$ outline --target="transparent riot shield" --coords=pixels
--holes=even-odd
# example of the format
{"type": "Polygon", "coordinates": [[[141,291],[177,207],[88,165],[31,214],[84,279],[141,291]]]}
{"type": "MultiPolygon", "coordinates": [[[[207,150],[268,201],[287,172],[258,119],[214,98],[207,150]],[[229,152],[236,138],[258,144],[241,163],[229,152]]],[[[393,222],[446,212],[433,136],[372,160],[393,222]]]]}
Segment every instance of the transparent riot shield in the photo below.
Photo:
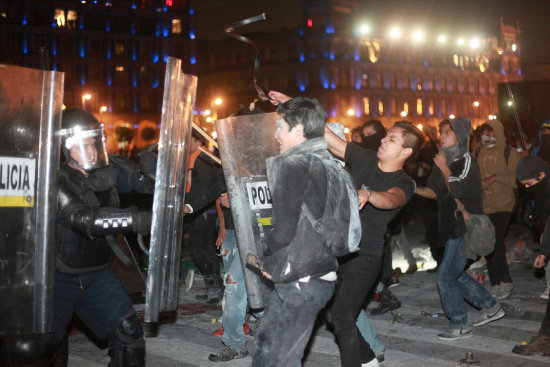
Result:
{"type": "Polygon", "coordinates": [[[233,217],[241,262],[243,269],[249,304],[250,308],[263,308],[265,302],[264,297],[265,291],[268,285],[263,278],[246,266],[246,258],[249,253],[257,256],[263,252],[263,240],[271,224],[272,208],[271,197],[267,186],[266,159],[278,154],[277,144],[274,138],[277,114],[273,113],[239,116],[216,121],[219,148],[227,189],[231,204],[231,210],[233,217]]]}
{"type": "Polygon", "coordinates": [[[64,73],[25,68],[0,64],[0,294],[0,336],[17,334],[44,333],[51,331],[53,316],[53,294],[55,267],[55,223],[57,204],[56,176],[59,163],[60,144],[56,132],[60,129],[64,73]]]}
{"type": "Polygon", "coordinates": [[[145,322],[157,322],[159,318],[159,312],[176,310],[178,299],[178,280],[180,261],[184,203],[186,166],[188,159],[192,120],[195,102],[197,82],[197,76],[183,74],[181,70],[181,60],[174,58],[168,58],[165,77],[163,104],[155,187],[147,282],[145,316],[145,322]]]}

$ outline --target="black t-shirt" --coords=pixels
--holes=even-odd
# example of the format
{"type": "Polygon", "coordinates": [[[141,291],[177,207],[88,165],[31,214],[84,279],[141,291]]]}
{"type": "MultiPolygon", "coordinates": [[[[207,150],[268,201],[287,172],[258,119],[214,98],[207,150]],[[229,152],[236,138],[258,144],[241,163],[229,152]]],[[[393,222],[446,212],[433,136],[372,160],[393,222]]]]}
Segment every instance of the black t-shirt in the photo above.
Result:
{"type": "MultiPolygon", "coordinates": [[[[402,190],[406,197],[407,203],[415,192],[415,182],[402,170],[391,172],[384,172],[379,167],[376,152],[363,148],[355,144],[347,144],[345,154],[345,160],[350,168],[352,177],[358,190],[364,185],[374,191],[386,191],[392,187],[396,187],[402,190]]],[[[388,224],[401,208],[388,210],[378,209],[367,203],[360,213],[360,217],[362,226],[362,234],[360,250],[360,254],[381,256],[383,251],[384,241],[384,237],[387,231],[388,224]]]]}

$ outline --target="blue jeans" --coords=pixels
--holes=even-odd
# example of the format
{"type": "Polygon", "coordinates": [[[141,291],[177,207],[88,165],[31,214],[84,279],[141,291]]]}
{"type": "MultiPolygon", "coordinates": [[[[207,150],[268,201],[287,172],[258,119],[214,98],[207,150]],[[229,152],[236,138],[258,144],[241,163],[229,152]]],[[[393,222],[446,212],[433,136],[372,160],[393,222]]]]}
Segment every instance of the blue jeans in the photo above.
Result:
{"type": "Polygon", "coordinates": [[[445,312],[450,321],[450,328],[459,328],[463,325],[467,325],[467,309],[464,300],[465,299],[476,308],[492,311],[496,311],[499,307],[498,303],[490,294],[487,290],[464,271],[467,260],[461,254],[464,240],[464,236],[459,236],[461,237],[448,239],[446,243],[443,258],[438,271],[438,285],[442,303],[445,312]]]}
{"type": "Polygon", "coordinates": [[[325,306],[332,296],[335,286],[334,282],[325,281],[318,278],[312,278],[307,282],[275,283],[275,289],[269,296],[264,316],[256,338],[256,347],[254,353],[252,367],[300,367],[305,348],[309,340],[319,311],[325,306]]]}
{"type": "Polygon", "coordinates": [[[376,333],[369,321],[367,314],[363,308],[359,313],[356,322],[357,327],[363,338],[369,343],[370,347],[376,356],[378,356],[384,353],[385,347],[383,343],[376,337],[376,333]]]}
{"type": "Polygon", "coordinates": [[[111,343],[113,334],[120,318],[132,309],[133,305],[124,288],[111,272],[108,267],[97,272],[78,276],[63,274],[56,271],[55,278],[54,311],[54,319],[53,332],[60,341],[66,333],[66,329],[74,313],[78,316],[95,335],[98,339],[107,340],[111,343]]]}
{"type": "Polygon", "coordinates": [[[223,323],[224,333],[222,337],[222,342],[229,347],[236,348],[242,347],[245,343],[245,336],[243,330],[243,325],[245,320],[247,307],[247,295],[244,280],[243,271],[234,230],[227,230],[225,240],[222,245],[221,252],[225,270],[224,282],[225,286],[224,296],[225,300],[223,312],[223,323]],[[229,278],[232,283],[227,283],[229,278]]]}

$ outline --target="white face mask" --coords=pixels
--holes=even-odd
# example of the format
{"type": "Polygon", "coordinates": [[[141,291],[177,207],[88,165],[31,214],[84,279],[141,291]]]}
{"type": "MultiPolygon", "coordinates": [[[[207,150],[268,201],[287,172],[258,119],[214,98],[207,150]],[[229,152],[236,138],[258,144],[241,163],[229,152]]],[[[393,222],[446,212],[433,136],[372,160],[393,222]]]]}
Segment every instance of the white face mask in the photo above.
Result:
{"type": "Polygon", "coordinates": [[[494,146],[496,142],[496,138],[484,134],[482,135],[481,136],[481,141],[483,145],[484,146],[489,148],[494,146]]]}

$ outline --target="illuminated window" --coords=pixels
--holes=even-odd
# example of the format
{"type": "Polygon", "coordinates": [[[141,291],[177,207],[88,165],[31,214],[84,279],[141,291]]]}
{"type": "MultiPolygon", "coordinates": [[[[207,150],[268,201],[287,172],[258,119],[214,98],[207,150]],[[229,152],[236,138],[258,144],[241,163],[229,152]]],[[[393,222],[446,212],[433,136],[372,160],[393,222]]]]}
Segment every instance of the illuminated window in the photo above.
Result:
{"type": "Polygon", "coordinates": [[[417,88],[415,88],[419,91],[423,90],[422,89],[422,85],[420,81],[417,82],[417,88]]]}
{"type": "Polygon", "coordinates": [[[378,111],[380,115],[383,115],[384,111],[384,105],[382,101],[379,101],[378,104],[378,111]]]}
{"type": "Polygon", "coordinates": [[[180,34],[181,32],[181,20],[179,19],[173,19],[172,22],[172,33],[175,34],[180,34]]]}
{"type": "Polygon", "coordinates": [[[429,108],[428,110],[429,116],[433,116],[434,114],[434,103],[435,102],[431,101],[429,103],[429,108]]]}
{"type": "Polygon", "coordinates": [[[117,66],[116,69],[117,72],[121,72],[125,70],[124,66],[117,66]]]}
{"type": "Polygon", "coordinates": [[[60,9],[56,9],[54,15],[55,20],[58,27],[63,27],[66,25],[66,21],[65,14],[64,10],[60,9]]]}
{"type": "Polygon", "coordinates": [[[406,112],[407,115],[409,112],[409,105],[406,101],[403,105],[403,111],[406,112]]]}
{"type": "Polygon", "coordinates": [[[68,10],[67,13],[66,20],[68,29],[69,28],[74,28],[76,27],[76,23],[78,18],[77,13],[75,10],[68,10]]]}
{"type": "Polygon", "coordinates": [[[115,51],[116,55],[122,55],[124,54],[126,50],[125,49],[125,44],[122,42],[117,42],[115,46],[115,51]]]}
{"type": "Polygon", "coordinates": [[[370,110],[369,99],[368,97],[364,97],[363,99],[364,111],[365,115],[370,115],[370,110]]]}
{"type": "Polygon", "coordinates": [[[416,102],[417,107],[416,105],[417,115],[420,116],[421,116],[423,111],[422,100],[423,99],[418,98],[416,102]]]}
{"type": "Polygon", "coordinates": [[[369,55],[369,59],[372,63],[376,63],[378,59],[377,58],[375,51],[375,49],[371,46],[369,44],[368,49],[369,55]]]}

